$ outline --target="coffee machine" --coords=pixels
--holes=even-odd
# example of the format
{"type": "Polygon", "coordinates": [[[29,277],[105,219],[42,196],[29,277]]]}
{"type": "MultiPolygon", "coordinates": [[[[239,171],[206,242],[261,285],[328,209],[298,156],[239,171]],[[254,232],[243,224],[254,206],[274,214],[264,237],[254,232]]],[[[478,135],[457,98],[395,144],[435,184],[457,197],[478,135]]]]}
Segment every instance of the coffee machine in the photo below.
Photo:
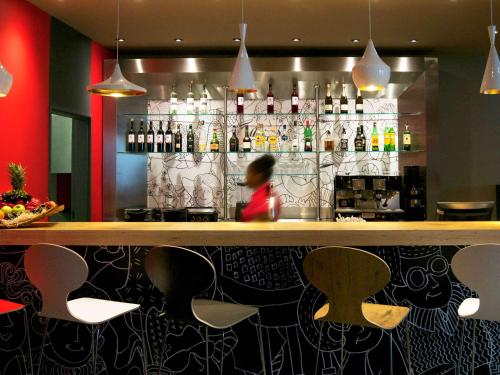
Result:
{"type": "Polygon", "coordinates": [[[404,212],[401,208],[400,203],[402,184],[401,177],[397,176],[336,176],[335,181],[335,200],[333,208],[334,217],[343,216],[349,216],[360,217],[368,221],[399,221],[404,219],[404,212]]]}

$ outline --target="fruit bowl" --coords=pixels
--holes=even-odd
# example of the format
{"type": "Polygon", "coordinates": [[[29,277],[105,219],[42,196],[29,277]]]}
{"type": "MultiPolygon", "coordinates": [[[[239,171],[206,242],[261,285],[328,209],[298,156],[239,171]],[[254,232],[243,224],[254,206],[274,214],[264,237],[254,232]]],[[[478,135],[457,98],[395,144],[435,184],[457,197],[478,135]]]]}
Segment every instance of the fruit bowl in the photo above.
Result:
{"type": "Polygon", "coordinates": [[[45,207],[35,212],[26,211],[22,213],[18,216],[11,219],[4,219],[0,220],[0,229],[9,229],[13,228],[26,227],[35,222],[58,213],[64,210],[64,205],[55,205],[52,207],[45,207]]]}

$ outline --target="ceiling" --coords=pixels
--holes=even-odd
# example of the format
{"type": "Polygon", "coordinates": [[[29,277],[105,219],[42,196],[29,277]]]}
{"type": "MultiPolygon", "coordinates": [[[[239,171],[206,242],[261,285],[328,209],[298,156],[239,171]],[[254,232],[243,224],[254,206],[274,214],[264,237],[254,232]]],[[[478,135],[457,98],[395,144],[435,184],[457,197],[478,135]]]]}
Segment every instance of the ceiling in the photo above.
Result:
{"type": "MultiPolygon", "coordinates": [[[[363,48],[368,34],[368,13],[367,0],[246,0],[245,5],[245,20],[249,25],[247,44],[251,48],[275,49],[340,49],[363,48]],[[361,43],[355,44],[350,41],[354,38],[361,38],[361,43]],[[300,43],[291,42],[294,37],[302,38],[300,43]]],[[[181,54],[183,50],[236,48],[238,43],[232,41],[238,34],[238,25],[241,20],[240,0],[121,0],[121,37],[125,38],[122,48],[130,50],[143,50],[148,52],[169,50],[181,54]],[[182,44],[174,41],[176,37],[183,38],[182,44]]],[[[477,51],[487,53],[488,41],[487,27],[490,23],[489,0],[372,0],[373,38],[377,47],[387,49],[477,51]],[[418,43],[411,44],[409,39],[418,39],[418,43]]],[[[90,38],[110,48],[114,44],[116,21],[116,0],[28,0],[33,4],[66,23],[90,38]]],[[[500,22],[500,3],[495,12],[496,19],[500,22]]]]}

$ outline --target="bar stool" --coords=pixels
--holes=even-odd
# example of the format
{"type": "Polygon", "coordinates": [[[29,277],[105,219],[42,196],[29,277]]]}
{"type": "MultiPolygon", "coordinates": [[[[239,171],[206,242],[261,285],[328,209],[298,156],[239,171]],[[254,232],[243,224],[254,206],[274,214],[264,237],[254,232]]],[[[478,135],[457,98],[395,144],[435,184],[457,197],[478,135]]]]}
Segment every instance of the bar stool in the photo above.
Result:
{"type": "MultiPolygon", "coordinates": [[[[363,302],[370,296],[384,288],[390,280],[391,273],[389,267],[382,259],[375,255],[359,249],[344,247],[324,247],[315,250],[308,254],[304,261],[304,271],[307,278],[310,282],[327,296],[328,302],[317,311],[314,316],[314,320],[320,320],[320,332],[314,374],[317,374],[322,331],[324,322],[333,322],[342,324],[342,330],[340,368],[340,373],[343,374],[344,364],[344,323],[358,326],[391,330],[395,328],[403,321],[410,311],[407,307],[385,305],[363,302]]],[[[390,374],[393,375],[392,350],[392,333],[391,331],[390,344],[390,374]]]]}
{"type": "MultiPolygon", "coordinates": [[[[257,307],[205,299],[197,299],[193,297],[205,291],[216,282],[215,268],[209,259],[200,254],[188,249],[171,246],[159,246],[152,249],[145,258],[145,270],[150,280],[163,294],[168,304],[164,315],[166,319],[201,324],[205,325],[206,367],[206,373],[209,374],[208,328],[222,330],[230,328],[244,320],[256,315],[258,320],[258,335],[260,355],[264,374],[266,374],[264,359],[261,324],[259,312],[257,307]]],[[[162,346],[159,370],[158,374],[161,373],[167,333],[162,346]]],[[[220,371],[222,375],[224,355],[224,335],[222,335],[222,357],[220,371]]]]}
{"type": "MultiPolygon", "coordinates": [[[[460,305],[458,309],[458,314],[461,319],[473,319],[472,357],[471,362],[471,373],[474,374],[475,351],[477,320],[484,320],[496,322],[500,321],[500,293],[497,286],[500,285],[500,244],[482,244],[466,247],[457,252],[452,259],[451,266],[454,274],[458,280],[475,291],[481,298],[467,298],[460,305]]],[[[462,334],[459,361],[460,369],[462,365],[462,355],[464,335],[464,329],[462,329],[462,334]]]]}
{"type": "Polygon", "coordinates": [[[69,321],[92,326],[92,359],[93,373],[96,374],[97,348],[100,331],[100,325],[120,316],[138,309],[141,305],[91,298],[80,298],[67,301],[69,293],[81,287],[88,277],[88,266],[83,257],[68,248],[51,244],[39,244],[30,247],[26,252],[24,258],[25,269],[29,279],[40,291],[42,298],[42,309],[38,314],[47,319],[45,327],[38,368],[39,375],[47,333],[49,320],[54,319],[69,321]]]}
{"type": "MultiPolygon", "coordinates": [[[[8,314],[14,312],[22,310],[24,314],[24,318],[25,334],[27,340],[28,346],[28,351],[30,367],[30,371],[29,374],[33,374],[33,363],[32,359],[31,346],[29,332],[29,328],[26,309],[24,305],[2,299],[0,299],[0,315],[8,314]]],[[[26,363],[26,370],[28,367],[26,363]]]]}

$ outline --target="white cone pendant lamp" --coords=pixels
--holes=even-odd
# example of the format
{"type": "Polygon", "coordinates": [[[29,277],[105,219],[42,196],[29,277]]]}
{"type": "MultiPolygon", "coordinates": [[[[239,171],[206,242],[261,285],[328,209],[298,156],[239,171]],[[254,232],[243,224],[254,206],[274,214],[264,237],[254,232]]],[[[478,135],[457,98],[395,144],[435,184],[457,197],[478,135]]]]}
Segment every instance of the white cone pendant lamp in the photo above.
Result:
{"type": "Polygon", "coordinates": [[[120,4],[120,0],[117,0],[117,23],[116,46],[116,64],[112,75],[107,79],[105,81],[87,86],[87,90],[89,93],[103,96],[109,96],[118,98],[123,97],[139,96],[144,95],[148,92],[146,89],[129,81],[123,76],[119,63],[119,32],[120,4]]]}
{"type": "Polygon", "coordinates": [[[480,89],[480,94],[500,94],[500,60],[496,48],[495,43],[496,31],[496,27],[493,23],[493,11],[492,0],[490,0],[491,18],[491,24],[488,28],[490,41],[490,49],[489,54],[484,73],[482,83],[480,89]]]}
{"type": "Polygon", "coordinates": [[[379,91],[384,89],[389,82],[391,73],[390,67],[381,59],[376,50],[371,37],[371,0],[369,0],[369,39],[364,53],[362,57],[352,69],[352,78],[357,88],[362,91],[379,91]]]}
{"type": "Polygon", "coordinates": [[[12,74],[7,71],[4,66],[0,63],[0,97],[4,97],[7,96],[11,89],[13,82],[13,78],[12,74]]]}
{"type": "Polygon", "coordinates": [[[253,72],[246,47],[246,42],[247,24],[243,22],[243,0],[242,1],[242,22],[240,25],[240,46],[236,62],[232,72],[229,84],[229,90],[240,93],[251,93],[257,91],[253,72]]]}

